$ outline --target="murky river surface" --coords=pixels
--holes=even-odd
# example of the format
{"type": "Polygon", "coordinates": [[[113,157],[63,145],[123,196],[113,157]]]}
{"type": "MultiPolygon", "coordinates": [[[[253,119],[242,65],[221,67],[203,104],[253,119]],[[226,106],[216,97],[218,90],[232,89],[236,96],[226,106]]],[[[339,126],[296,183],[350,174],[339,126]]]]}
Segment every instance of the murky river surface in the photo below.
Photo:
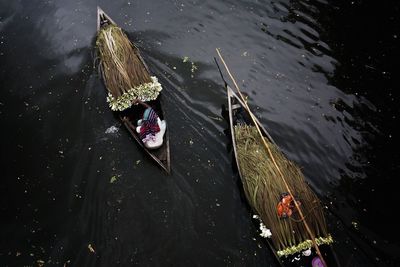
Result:
{"type": "Polygon", "coordinates": [[[388,2],[307,0],[225,1],[143,1],[12,1],[0,0],[0,91],[1,160],[0,209],[1,213],[0,266],[79,266],[277,266],[260,234],[242,194],[239,177],[232,167],[232,155],[225,132],[229,124],[220,116],[227,97],[214,58],[219,48],[258,116],[287,155],[302,167],[308,181],[326,206],[329,228],[336,241],[334,246],[343,266],[399,266],[398,222],[395,218],[398,208],[396,180],[399,174],[398,129],[398,75],[395,71],[399,64],[399,4],[388,2]],[[171,139],[172,175],[166,176],[138,147],[107,106],[105,89],[93,66],[93,50],[96,31],[96,8],[98,4],[139,44],[150,67],[164,85],[163,95],[171,139]]]}

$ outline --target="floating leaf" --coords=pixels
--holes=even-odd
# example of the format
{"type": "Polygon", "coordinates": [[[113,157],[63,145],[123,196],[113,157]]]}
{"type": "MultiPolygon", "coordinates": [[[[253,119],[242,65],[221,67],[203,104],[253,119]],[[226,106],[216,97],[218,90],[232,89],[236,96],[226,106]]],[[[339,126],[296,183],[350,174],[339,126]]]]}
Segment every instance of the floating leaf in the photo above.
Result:
{"type": "Polygon", "coordinates": [[[90,245],[89,243],[88,248],[91,253],[95,253],[95,251],[91,244],[90,245]]]}
{"type": "Polygon", "coordinates": [[[192,62],[191,65],[191,72],[194,73],[194,71],[198,69],[196,65],[194,65],[196,64],[192,62]]]}
{"type": "Polygon", "coordinates": [[[117,176],[115,175],[111,177],[110,182],[111,183],[115,183],[113,182],[117,181],[117,176]]]}

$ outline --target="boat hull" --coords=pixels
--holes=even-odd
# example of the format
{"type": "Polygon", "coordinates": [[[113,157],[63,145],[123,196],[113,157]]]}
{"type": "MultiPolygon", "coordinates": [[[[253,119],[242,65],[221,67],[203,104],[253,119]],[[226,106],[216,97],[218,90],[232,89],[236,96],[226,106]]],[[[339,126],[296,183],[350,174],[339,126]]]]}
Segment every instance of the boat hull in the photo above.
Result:
{"type": "MultiPolygon", "coordinates": [[[[139,104],[133,105],[129,108],[123,111],[115,111],[115,112],[125,127],[141,149],[142,149],[169,175],[171,170],[170,165],[169,131],[168,126],[163,137],[163,143],[161,147],[156,149],[150,149],[146,148],[136,130],[138,120],[141,119],[143,113],[146,108],[142,105],[139,104]]],[[[97,13],[97,31],[100,31],[102,27],[109,25],[109,24],[117,26],[117,24],[98,6],[97,13]]],[[[161,93],[156,100],[146,102],[147,105],[151,106],[162,120],[166,120],[165,111],[164,113],[161,93]]],[[[140,53],[136,45],[132,42],[131,42],[134,47],[138,57],[150,76],[151,72],[140,53]]],[[[99,65],[99,71],[104,83],[104,77],[103,72],[101,69],[101,62],[99,65]]]]}
{"type": "MultiPolygon", "coordinates": [[[[238,154],[235,137],[235,126],[240,125],[238,124],[254,125],[253,121],[245,108],[245,104],[241,100],[228,85],[226,85],[228,101],[228,108],[230,129],[230,133],[232,141],[234,156],[237,170],[241,179],[243,178],[239,165],[238,154]]],[[[316,253],[312,247],[312,256],[303,256],[299,253],[292,255],[279,257],[277,252],[270,239],[266,238],[265,240],[275,258],[277,263],[281,266],[313,266],[312,261],[315,257],[316,253]]],[[[338,259],[331,245],[325,245],[321,246],[318,246],[328,266],[340,266],[338,259]]],[[[262,125],[255,117],[255,120],[259,127],[264,137],[270,142],[276,145],[273,139],[266,129],[262,125]]]]}

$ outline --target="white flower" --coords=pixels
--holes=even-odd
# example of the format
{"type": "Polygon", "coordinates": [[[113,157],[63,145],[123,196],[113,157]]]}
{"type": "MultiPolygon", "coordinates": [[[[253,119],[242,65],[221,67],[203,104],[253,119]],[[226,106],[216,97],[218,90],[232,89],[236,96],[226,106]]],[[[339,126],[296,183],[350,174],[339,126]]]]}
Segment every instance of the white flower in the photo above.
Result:
{"type": "Polygon", "coordinates": [[[311,249],[310,248],[306,250],[301,253],[305,256],[310,256],[311,254],[311,249]]]}
{"type": "Polygon", "coordinates": [[[260,215],[253,215],[254,220],[255,219],[258,219],[260,223],[260,229],[261,231],[260,236],[264,237],[265,238],[270,238],[272,235],[271,231],[265,226],[259,216],[260,215]]]}
{"type": "Polygon", "coordinates": [[[271,229],[266,228],[266,227],[261,221],[260,223],[260,229],[261,231],[260,236],[261,236],[265,238],[269,238],[273,235],[272,234],[270,230],[271,229]]]}

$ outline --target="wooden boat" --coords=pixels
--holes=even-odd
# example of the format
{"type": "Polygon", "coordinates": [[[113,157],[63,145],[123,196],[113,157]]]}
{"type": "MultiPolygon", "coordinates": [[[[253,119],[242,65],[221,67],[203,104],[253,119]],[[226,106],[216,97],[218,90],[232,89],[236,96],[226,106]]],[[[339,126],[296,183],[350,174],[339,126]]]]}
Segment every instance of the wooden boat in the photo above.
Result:
{"type": "MultiPolygon", "coordinates": [[[[235,159],[238,172],[243,183],[243,174],[240,168],[237,147],[237,142],[235,138],[235,126],[242,125],[254,125],[252,120],[248,112],[245,108],[245,105],[241,99],[232,89],[229,85],[225,84],[227,90],[230,131],[235,159]]],[[[270,238],[266,238],[266,242],[273,253],[277,262],[281,266],[321,266],[312,261],[318,258],[313,247],[310,251],[312,255],[308,256],[303,256],[300,252],[295,254],[282,256],[278,252],[270,238]]],[[[327,244],[318,246],[325,261],[328,266],[340,266],[339,262],[332,246],[327,244]]],[[[259,121],[255,117],[255,120],[259,127],[264,137],[270,142],[276,145],[268,131],[263,127],[259,121]]],[[[257,213],[253,208],[253,211],[256,215],[257,213]]],[[[273,231],[271,235],[275,235],[273,231]]],[[[276,179],[280,179],[277,176],[276,179]]]]}
{"type": "MultiPolygon", "coordinates": [[[[163,137],[163,142],[162,146],[156,149],[148,149],[142,142],[138,133],[136,132],[137,122],[141,117],[145,109],[144,105],[133,105],[129,108],[122,111],[114,111],[138,145],[168,174],[170,173],[170,159],[169,136],[168,126],[163,137]]],[[[117,25],[99,6],[97,9],[97,30],[98,34],[103,27],[107,27],[109,25],[117,25]]],[[[145,103],[154,109],[161,120],[165,120],[165,113],[162,106],[161,94],[154,100],[145,103]]],[[[147,65],[140,54],[139,50],[135,44],[131,42],[133,48],[134,48],[136,56],[137,56],[150,76],[151,73],[147,65]]],[[[101,64],[99,64],[100,72],[104,83],[105,80],[104,74],[101,70],[101,64]]]]}

